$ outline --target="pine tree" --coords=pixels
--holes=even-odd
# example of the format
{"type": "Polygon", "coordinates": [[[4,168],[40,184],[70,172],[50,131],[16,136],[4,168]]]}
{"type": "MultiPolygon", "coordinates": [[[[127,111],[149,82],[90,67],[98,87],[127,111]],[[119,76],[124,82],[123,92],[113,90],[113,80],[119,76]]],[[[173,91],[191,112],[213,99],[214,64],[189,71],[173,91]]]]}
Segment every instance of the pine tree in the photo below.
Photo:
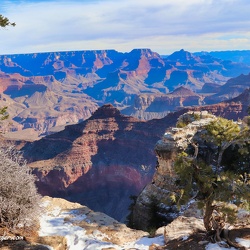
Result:
{"type": "Polygon", "coordinates": [[[8,18],[3,16],[3,15],[0,14],[0,27],[14,26],[17,24],[10,22],[8,18]]]}
{"type": "MultiPolygon", "coordinates": [[[[240,125],[232,121],[222,118],[218,118],[206,125],[199,135],[199,140],[200,146],[194,139],[190,141],[190,146],[186,151],[178,155],[174,164],[176,173],[178,177],[179,189],[176,193],[174,198],[179,205],[184,204],[195,194],[200,206],[204,208],[204,218],[203,216],[204,225],[208,233],[214,233],[215,240],[220,241],[221,239],[220,235],[225,225],[226,216],[231,223],[236,217],[236,212],[235,205],[250,209],[250,171],[240,174],[239,171],[232,171],[227,167],[222,164],[225,152],[229,147],[236,146],[241,150],[249,140],[249,131],[248,127],[240,125]],[[190,148],[194,148],[195,153],[191,154],[190,148]],[[206,160],[205,155],[210,155],[206,160]]],[[[239,157],[238,167],[242,166],[239,157]]]]}

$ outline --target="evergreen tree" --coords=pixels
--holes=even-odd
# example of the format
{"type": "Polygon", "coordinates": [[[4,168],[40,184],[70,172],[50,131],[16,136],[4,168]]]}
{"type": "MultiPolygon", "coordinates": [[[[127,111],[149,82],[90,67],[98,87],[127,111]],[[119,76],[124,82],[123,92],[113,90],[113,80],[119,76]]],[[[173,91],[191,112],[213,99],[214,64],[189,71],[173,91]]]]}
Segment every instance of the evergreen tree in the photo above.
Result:
{"type": "Polygon", "coordinates": [[[0,14],[0,27],[14,26],[17,24],[10,22],[8,18],[3,16],[3,15],[0,14]]]}
{"type": "Polygon", "coordinates": [[[212,121],[205,127],[206,131],[206,139],[212,143],[214,143],[218,148],[218,157],[216,161],[217,171],[219,171],[218,167],[219,168],[221,164],[223,154],[228,147],[234,143],[236,143],[240,141],[240,140],[244,140],[243,135],[245,131],[245,129],[241,129],[239,125],[232,121],[219,117],[216,120],[212,121]]]}
{"type": "MultiPolygon", "coordinates": [[[[185,204],[191,197],[195,195],[200,204],[204,209],[204,215],[203,219],[206,230],[210,233],[214,233],[215,240],[220,241],[221,239],[220,235],[225,225],[226,217],[228,222],[232,222],[236,217],[236,205],[241,207],[250,208],[250,170],[241,174],[237,171],[234,172],[222,165],[222,160],[226,150],[230,147],[236,146],[241,150],[249,139],[249,131],[248,127],[241,125],[241,126],[234,122],[223,118],[218,118],[206,125],[199,135],[199,144],[194,139],[190,141],[190,147],[194,147],[195,153],[191,154],[190,148],[178,155],[174,164],[176,173],[178,177],[179,189],[172,198],[179,204],[185,204]],[[207,159],[203,155],[211,155],[207,159]]],[[[242,164],[238,162],[239,168],[242,164]]]]}

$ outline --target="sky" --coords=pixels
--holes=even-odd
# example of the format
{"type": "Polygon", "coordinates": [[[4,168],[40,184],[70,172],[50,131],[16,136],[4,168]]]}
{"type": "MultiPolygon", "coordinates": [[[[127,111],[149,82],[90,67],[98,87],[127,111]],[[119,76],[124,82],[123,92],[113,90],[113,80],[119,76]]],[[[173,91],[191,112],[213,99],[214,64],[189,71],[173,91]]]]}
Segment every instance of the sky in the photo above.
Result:
{"type": "Polygon", "coordinates": [[[9,18],[11,22],[16,22],[16,27],[0,28],[0,54],[15,54],[58,51],[87,50],[97,50],[114,49],[121,52],[128,52],[135,48],[148,48],[162,55],[168,55],[183,48],[189,52],[204,51],[239,50],[250,50],[250,0],[244,0],[0,0],[0,14],[9,18]]]}

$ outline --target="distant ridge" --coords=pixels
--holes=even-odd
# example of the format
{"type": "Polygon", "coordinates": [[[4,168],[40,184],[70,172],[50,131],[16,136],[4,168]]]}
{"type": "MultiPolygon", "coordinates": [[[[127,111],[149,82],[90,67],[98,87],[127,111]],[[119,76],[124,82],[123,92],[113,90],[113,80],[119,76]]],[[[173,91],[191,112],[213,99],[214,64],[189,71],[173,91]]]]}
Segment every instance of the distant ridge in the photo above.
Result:
{"type": "Polygon", "coordinates": [[[247,64],[250,65],[250,50],[230,50],[226,51],[220,51],[202,52],[196,52],[192,54],[197,55],[199,56],[202,55],[208,55],[224,60],[229,60],[234,62],[247,64]]]}
{"type": "MultiPolygon", "coordinates": [[[[150,49],[137,49],[124,53],[113,50],[89,50],[39,53],[6,55],[0,56],[0,106],[9,106],[10,121],[13,125],[10,130],[16,132],[14,138],[18,138],[18,132],[24,129],[32,130],[34,135],[43,136],[63,129],[65,125],[74,124],[89,118],[97,108],[108,103],[119,109],[122,114],[131,115],[139,119],[146,120],[163,117],[170,112],[182,107],[216,103],[235,97],[244,91],[245,87],[242,81],[239,85],[231,86],[229,79],[244,74],[250,74],[250,65],[219,59],[206,53],[198,55],[189,52],[182,49],[173,53],[167,57],[163,57],[150,49]],[[201,94],[204,90],[205,98],[201,94]]],[[[26,139],[31,140],[38,139],[34,137],[26,139]]],[[[248,81],[244,84],[248,87],[248,81]]]]}
{"type": "Polygon", "coordinates": [[[172,92],[170,93],[171,95],[178,96],[193,96],[198,94],[195,93],[191,90],[182,86],[177,88],[172,92]]]}

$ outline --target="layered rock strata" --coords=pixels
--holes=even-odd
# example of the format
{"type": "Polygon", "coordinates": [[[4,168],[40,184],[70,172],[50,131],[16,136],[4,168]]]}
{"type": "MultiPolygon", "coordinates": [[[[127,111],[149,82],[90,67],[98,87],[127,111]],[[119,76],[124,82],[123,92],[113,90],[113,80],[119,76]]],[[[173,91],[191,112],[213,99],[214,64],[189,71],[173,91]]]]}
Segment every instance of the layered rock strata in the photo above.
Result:
{"type": "Polygon", "coordinates": [[[249,86],[249,76],[239,75],[249,73],[250,67],[241,63],[235,63],[214,58],[207,54],[198,56],[183,50],[178,51],[167,57],[163,57],[149,49],[135,49],[128,53],[123,53],[112,50],[57,52],[13,55],[0,56],[0,106],[8,106],[12,127],[9,133],[15,131],[15,135],[6,134],[7,138],[33,140],[56,131],[61,131],[65,125],[74,124],[90,117],[93,112],[101,105],[111,103],[121,110],[125,114],[148,120],[155,118],[160,118],[179,107],[216,103],[222,100],[227,100],[238,95],[249,86]],[[21,130],[32,131],[32,137],[21,135],[21,130]],[[182,86],[200,93],[200,95],[191,91],[177,89],[182,86]],[[239,77],[229,80],[230,77],[239,77]],[[205,95],[201,94],[205,90],[205,95]]]}
{"type": "Polygon", "coordinates": [[[96,111],[90,119],[76,125],[67,126],[65,130],[46,137],[38,141],[32,143],[28,143],[23,149],[24,155],[29,162],[29,165],[38,178],[37,183],[38,189],[41,194],[56,197],[61,197],[76,202],[87,205],[92,209],[103,212],[121,221],[125,221],[131,201],[129,197],[132,195],[138,195],[152,177],[156,160],[154,149],[155,142],[159,140],[166,127],[170,125],[175,124],[177,116],[169,115],[166,119],[144,122],[134,118],[122,115],[118,110],[111,105],[105,105],[96,111]]]}

